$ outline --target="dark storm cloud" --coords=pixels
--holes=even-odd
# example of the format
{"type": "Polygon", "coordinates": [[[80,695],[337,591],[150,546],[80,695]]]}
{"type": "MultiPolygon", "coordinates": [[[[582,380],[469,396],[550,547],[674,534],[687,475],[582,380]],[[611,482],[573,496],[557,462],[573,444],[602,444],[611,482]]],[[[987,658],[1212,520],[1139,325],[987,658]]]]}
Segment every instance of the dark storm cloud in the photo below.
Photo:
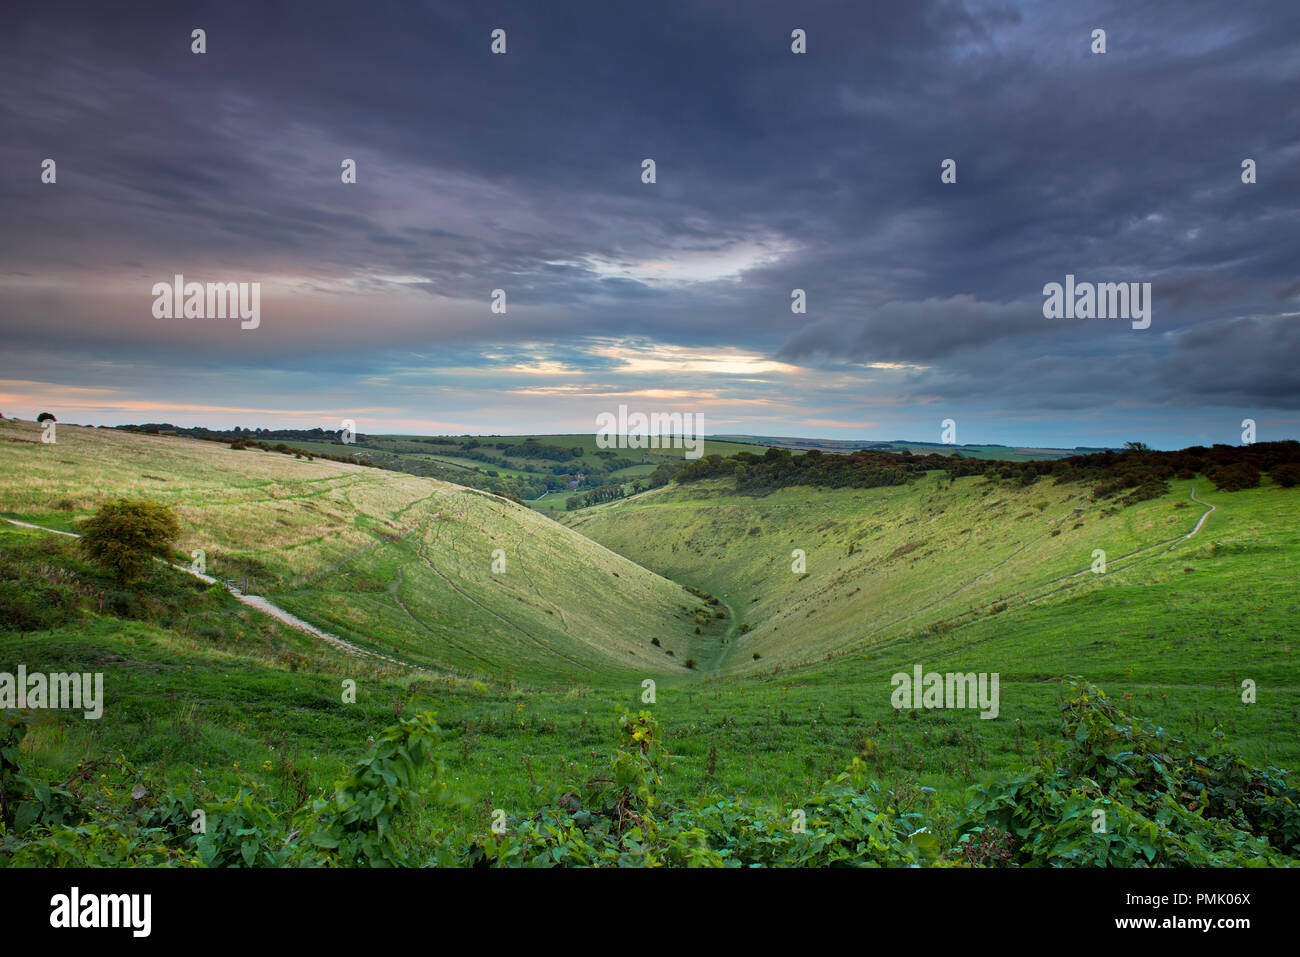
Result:
{"type": "Polygon", "coordinates": [[[583,337],[640,337],[683,346],[739,348],[840,375],[880,362],[916,365],[889,388],[963,404],[999,398],[1046,411],[1107,407],[1134,392],[1161,406],[1300,405],[1293,369],[1297,296],[1299,5],[1277,2],[1021,3],[717,3],[32,5],[7,14],[0,41],[3,272],[143,285],[177,271],[292,276],[343,299],[294,311],[257,341],[155,330],[106,290],[97,310],[75,291],[0,285],[0,330],[11,345],[35,349],[54,335],[133,362],[151,356],[326,369],[341,355],[361,374],[378,374],[403,351],[427,352],[431,337],[458,362],[530,341],[571,367],[605,371],[609,361],[583,351],[583,337]],[[1044,320],[1041,288],[1073,272],[1080,280],[1152,282],[1153,326],[1044,320]],[[512,323],[484,322],[487,295],[499,286],[511,294],[512,323]],[[36,177],[43,156],[59,158],[59,186],[53,192],[36,177]],[[338,185],[340,159],[358,159],[358,185],[338,185]],[[488,32],[508,29],[509,54],[490,56],[488,32]],[[424,301],[405,312],[385,298],[400,287],[424,301]],[[807,290],[809,315],[790,315],[790,289],[807,290]],[[808,30],[808,55],[789,53],[791,28],[808,30]],[[1259,161],[1259,184],[1240,184],[1242,158],[1259,161]],[[207,29],[207,55],[188,52],[192,28],[207,29]],[[958,184],[940,184],[939,162],[957,159],[958,184]],[[1093,28],[1107,29],[1108,53],[1088,52],[1093,28]],[[654,187],[639,182],[643,157],[659,164],[654,187]]]}

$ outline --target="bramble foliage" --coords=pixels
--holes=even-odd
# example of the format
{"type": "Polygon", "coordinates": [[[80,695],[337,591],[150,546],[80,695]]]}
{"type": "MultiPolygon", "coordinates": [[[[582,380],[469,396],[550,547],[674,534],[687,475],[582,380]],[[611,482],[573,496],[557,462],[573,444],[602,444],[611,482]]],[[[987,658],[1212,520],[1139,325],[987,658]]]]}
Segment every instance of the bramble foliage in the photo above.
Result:
{"type": "Polygon", "coordinates": [[[1033,866],[1225,866],[1288,865],[1300,855],[1300,795],[1277,769],[1256,770],[1230,750],[1209,757],[1192,752],[1164,730],[1140,722],[1121,711],[1096,687],[1074,679],[1068,682],[1077,692],[1061,706],[1067,748],[1052,763],[1030,768],[971,789],[972,800],[959,827],[959,844],[979,843],[993,827],[1016,839],[1006,863],[1033,866]],[[1104,811],[1104,831],[1094,829],[1102,820],[1093,812],[1104,811]]]}
{"type": "Polygon", "coordinates": [[[88,558],[112,572],[123,586],[137,578],[153,558],[168,558],[173,541],[180,535],[179,524],[171,511],[162,504],[145,500],[122,499],[104,504],[81,528],[80,548],[88,558]]]}
{"type": "Polygon", "coordinates": [[[802,804],[804,827],[796,828],[787,814],[742,800],[712,802],[701,807],[659,808],[655,795],[664,758],[658,727],[649,711],[619,718],[622,743],[611,763],[610,777],[595,778],[579,788],[566,789],[560,798],[500,835],[491,832],[475,839],[467,851],[467,862],[476,866],[687,866],[710,867],[767,866],[902,866],[939,858],[937,836],[919,825],[919,815],[900,813],[891,803],[893,795],[865,782],[859,761],[802,804]]]}
{"type": "Polygon", "coordinates": [[[174,862],[180,855],[160,842],[163,832],[140,821],[133,812],[110,813],[83,789],[93,775],[83,768],[73,779],[62,784],[38,781],[23,773],[19,764],[21,743],[28,730],[27,712],[8,712],[0,739],[0,864],[15,866],[118,866],[127,862],[144,866],[174,862]]]}
{"type": "Polygon", "coordinates": [[[462,861],[473,866],[651,866],[664,863],[709,865],[710,861],[698,836],[680,832],[662,836],[653,811],[666,757],[657,723],[648,710],[633,714],[623,714],[618,721],[620,744],[611,760],[607,774],[579,784],[552,789],[552,801],[537,814],[502,833],[491,831],[472,840],[462,861]]]}
{"type": "MultiPolygon", "coordinates": [[[[227,799],[207,799],[189,792],[168,793],[155,800],[142,785],[127,786],[129,801],[124,809],[119,789],[100,783],[60,786],[34,782],[20,773],[18,745],[27,729],[27,716],[20,711],[8,719],[6,735],[0,739],[0,866],[399,866],[411,863],[397,840],[400,826],[427,791],[441,789],[440,764],[434,755],[439,732],[431,712],[405,719],[379,733],[371,749],[335,787],[333,794],[295,812],[287,826],[278,802],[249,786],[227,799]],[[207,825],[196,833],[194,811],[203,810],[207,825]],[[431,771],[435,779],[431,790],[422,781],[431,771]]],[[[124,782],[139,781],[139,774],[122,759],[93,763],[93,769],[105,769],[124,782]]],[[[89,770],[74,777],[75,782],[93,782],[89,770]]]]}
{"type": "Polygon", "coordinates": [[[399,866],[409,863],[396,839],[395,822],[410,811],[421,792],[417,782],[422,772],[433,772],[435,789],[442,790],[441,765],[434,753],[440,734],[431,714],[426,712],[401,721],[378,734],[370,753],[356,764],[349,776],[338,783],[331,799],[315,801],[310,812],[314,819],[309,831],[310,843],[325,851],[327,863],[344,865],[399,866]]]}
{"type": "MultiPolygon", "coordinates": [[[[90,768],[62,786],[38,783],[20,773],[18,745],[26,728],[23,716],[11,718],[0,744],[0,864],[31,866],[102,865],[259,866],[385,866],[414,864],[411,851],[420,846],[426,865],[465,867],[650,866],[728,867],[833,866],[1293,866],[1300,857],[1300,795],[1281,770],[1255,768],[1228,749],[1208,755],[1193,752],[1177,739],[1120,711],[1097,687],[1068,678],[1073,693],[1061,705],[1063,746],[1037,764],[971,788],[966,807],[956,815],[938,805],[921,814],[899,795],[868,780],[860,758],[796,807],[777,809],[734,798],[684,806],[664,805],[657,793],[670,760],[651,712],[624,714],[618,720],[619,743],[605,773],[580,783],[538,787],[542,807],[526,819],[508,818],[478,835],[451,834],[424,845],[397,837],[426,791],[424,772],[433,771],[435,791],[443,787],[435,749],[439,733],[430,713],[403,720],[378,735],[374,746],[331,794],[293,812],[250,786],[225,801],[172,793],[155,800],[138,784],[125,811],[110,782],[92,795],[90,768]],[[206,832],[195,835],[190,823],[200,807],[208,815],[206,832]]],[[[120,759],[112,765],[122,783],[139,779],[120,759]]]]}
{"type": "Polygon", "coordinates": [[[864,780],[860,759],[855,758],[850,769],[834,778],[794,810],[804,813],[803,828],[796,829],[791,816],[741,801],[717,801],[690,815],[696,827],[702,829],[710,846],[718,849],[725,866],[827,867],[832,866],[917,866],[924,862],[940,863],[938,835],[920,824],[920,814],[900,812],[894,794],[864,780]]]}

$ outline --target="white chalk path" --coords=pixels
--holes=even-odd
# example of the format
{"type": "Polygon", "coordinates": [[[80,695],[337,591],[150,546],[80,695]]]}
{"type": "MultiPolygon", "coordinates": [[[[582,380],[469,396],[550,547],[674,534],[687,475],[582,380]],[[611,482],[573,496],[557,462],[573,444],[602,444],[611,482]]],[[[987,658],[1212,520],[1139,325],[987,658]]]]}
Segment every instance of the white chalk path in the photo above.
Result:
{"type": "MultiPolygon", "coordinates": [[[[1058,577],[1000,597],[997,601],[1007,602],[1009,606],[1033,605],[1071,587],[1086,576],[1092,574],[1091,566],[1082,570],[1058,577]],[[1045,589],[1049,589],[1031,598],[1025,598],[1045,589]]],[[[1216,510],[1216,506],[1197,498],[1194,484],[1191,489],[1190,498],[1199,504],[1208,506],[1191,531],[1183,535],[1146,546],[1111,560],[1108,564],[1113,565],[1129,559],[1138,559],[1115,571],[1123,571],[1153,556],[1147,554],[1163,548],[1168,552],[1200,532],[1210,514],[1216,510]]],[[[901,618],[878,627],[848,647],[844,653],[855,650],[872,637],[917,616],[968,587],[1014,556],[1019,554],[1031,546],[1032,541],[986,571],[954,589],[944,596],[901,618]]],[[[964,627],[980,619],[976,617],[968,617],[963,621],[959,621],[952,625],[953,629],[964,627]]],[[[984,607],[994,603],[989,601],[984,607]]]]}
{"type": "MultiPolygon", "coordinates": [[[[359,657],[378,659],[408,669],[421,670],[397,658],[357,646],[339,637],[319,629],[262,597],[243,593],[239,589],[226,585],[228,592],[242,603],[272,617],[293,628],[308,634],[345,653],[359,657]]],[[[77,538],[83,537],[78,534],[45,527],[8,518],[11,524],[25,528],[77,538]]],[[[219,583],[217,578],[195,571],[187,566],[169,563],[170,567],[210,584],[219,583]]]]}

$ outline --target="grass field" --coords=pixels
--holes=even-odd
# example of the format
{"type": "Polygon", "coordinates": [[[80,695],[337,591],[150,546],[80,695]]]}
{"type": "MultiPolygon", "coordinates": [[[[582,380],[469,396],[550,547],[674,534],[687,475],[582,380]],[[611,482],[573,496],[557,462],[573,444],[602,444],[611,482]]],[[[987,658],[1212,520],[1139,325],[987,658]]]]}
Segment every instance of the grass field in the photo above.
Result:
{"type": "MultiPolygon", "coordinates": [[[[523,446],[530,438],[544,444],[568,447],[579,447],[583,449],[582,461],[586,464],[595,464],[599,451],[614,451],[622,457],[641,458],[650,463],[667,459],[682,458],[681,448],[612,449],[601,449],[594,434],[538,434],[540,435],[484,436],[478,439],[485,443],[505,442],[513,446],[523,446]]],[[[745,451],[761,455],[766,447],[750,443],[705,439],[702,455],[718,454],[726,456],[745,451]]]]}
{"type": "MultiPolygon", "coordinates": [[[[958,801],[966,786],[1039,755],[1055,737],[1061,674],[1085,674],[1131,711],[1168,726],[1200,748],[1228,741],[1253,761],[1295,768],[1300,758],[1297,646],[1300,490],[1271,487],[1221,494],[1202,479],[1173,483],[1172,493],[1107,515],[1077,486],[991,484],[979,477],[866,490],[787,489],[756,499],[713,484],[668,487],[568,516],[569,529],[505,500],[427,478],[168,437],[60,427],[57,445],[42,445],[34,424],[0,422],[0,513],[37,524],[68,530],[104,500],[138,494],[169,504],[183,521],[182,552],[203,548],[212,574],[252,575],[259,592],[317,626],[420,667],[409,669],[349,657],[238,603],[223,590],[158,566],[147,602],[123,597],[60,536],[0,525],[0,577],[84,597],[72,618],[41,628],[2,623],[3,668],[105,671],[108,705],[98,723],[45,711],[23,750],[49,779],[65,779],[87,757],[119,754],[149,787],[184,780],[222,794],[246,780],[268,788],[326,788],[395,714],[433,708],[443,728],[451,803],[425,806],[404,840],[419,848],[448,833],[485,828],[493,807],[523,815],[543,801],[541,783],[587,775],[604,768],[619,710],[643,707],[643,680],[657,681],[655,712],[674,760],[663,785],[666,801],[701,801],[740,794],[784,808],[855,757],[916,808],[958,801]],[[919,664],[927,670],[1000,673],[1002,707],[996,721],[969,710],[895,711],[889,676],[919,664]],[[1141,550],[1188,533],[1209,505],[1217,506],[1199,534],[1174,546],[1141,550]],[[1065,577],[1089,568],[1097,548],[1107,551],[1108,572],[1065,577]],[[342,680],[358,682],[356,704],[340,699],[342,680]],[[1242,680],[1258,684],[1258,702],[1241,702],[1242,680]],[[506,572],[492,573],[493,549],[505,551],[506,572]],[[795,548],[806,553],[805,571],[791,571],[795,548]],[[682,586],[717,597],[715,606],[682,586]]],[[[109,777],[106,790],[132,786],[109,777]]]]}
{"type": "MultiPolygon", "coordinates": [[[[719,668],[730,671],[761,671],[776,665],[788,667],[883,639],[952,625],[990,612],[993,606],[1027,601],[1053,581],[1091,567],[1097,548],[1107,553],[1109,574],[1080,576],[1068,584],[1074,593],[1123,583],[1140,556],[1125,558],[1135,551],[1190,531],[1207,507],[1189,500],[1193,482],[1179,482],[1169,496],[1117,511],[1090,501],[1086,487],[1041,481],[1025,489],[972,477],[947,483],[936,473],[907,486],[836,490],[787,488],[760,498],[728,492],[719,481],[667,487],[572,514],[564,519],[571,527],[669,578],[702,588],[726,600],[748,632],[729,641],[719,668]]],[[[1294,493],[1274,488],[1233,508],[1236,521],[1263,521],[1257,510],[1272,507],[1271,521],[1284,521],[1294,493]]],[[[1227,509],[1215,514],[1215,533],[1228,526],[1227,509]]]]}
{"type": "Polygon", "coordinates": [[[57,445],[42,445],[34,425],[2,423],[6,454],[0,462],[0,514],[64,530],[113,495],[146,496],[172,507],[182,523],[181,551],[204,550],[208,571],[219,577],[252,577],[255,589],[300,616],[361,646],[389,651],[423,667],[486,678],[515,674],[556,678],[607,672],[680,670],[700,642],[689,619],[697,599],[676,585],[515,503],[474,490],[405,474],[254,450],[234,451],[216,443],[71,427],[60,427],[57,445]]]}

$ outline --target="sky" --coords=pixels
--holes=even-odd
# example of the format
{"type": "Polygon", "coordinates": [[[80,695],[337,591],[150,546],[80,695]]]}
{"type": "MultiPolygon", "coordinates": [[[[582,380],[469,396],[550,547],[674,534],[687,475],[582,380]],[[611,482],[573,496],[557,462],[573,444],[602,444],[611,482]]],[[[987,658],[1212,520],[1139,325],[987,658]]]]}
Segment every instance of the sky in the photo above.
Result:
{"type": "Polygon", "coordinates": [[[958,442],[1043,446],[1238,444],[1248,417],[1260,441],[1300,437],[1300,5],[1295,0],[1056,2],[684,2],[60,3],[6,5],[0,28],[0,413],[29,419],[47,409],[66,422],[338,429],[349,418],[362,433],[592,433],[602,411],[702,413],[706,433],[936,441],[950,419],[958,442]],[[1075,281],[1150,284],[1150,327],[1112,318],[1045,318],[1045,285],[1075,281]],[[235,318],[158,318],[154,285],[184,281],[261,284],[256,329],[235,318]],[[356,182],[342,182],[345,159],[356,162],[356,182]],[[806,313],[792,311],[794,289],[804,290],[806,313]],[[1244,159],[1255,161],[1255,183],[1243,183],[1244,159]]]}

